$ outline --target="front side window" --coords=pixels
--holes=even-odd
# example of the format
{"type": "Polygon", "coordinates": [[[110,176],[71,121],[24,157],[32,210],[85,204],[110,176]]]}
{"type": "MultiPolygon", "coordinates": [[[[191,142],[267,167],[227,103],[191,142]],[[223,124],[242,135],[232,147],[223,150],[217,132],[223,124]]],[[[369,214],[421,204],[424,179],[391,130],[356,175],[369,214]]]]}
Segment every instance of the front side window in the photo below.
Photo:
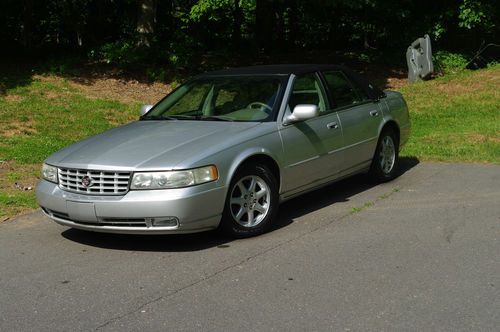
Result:
{"type": "Polygon", "coordinates": [[[320,112],[326,111],[325,100],[321,87],[320,82],[316,74],[311,73],[311,74],[300,75],[296,77],[291,95],[288,102],[291,112],[298,104],[313,104],[318,106],[320,112]]]}
{"type": "Polygon", "coordinates": [[[331,71],[325,72],[323,74],[329,89],[336,107],[343,107],[353,105],[367,100],[367,98],[363,92],[356,85],[351,83],[343,73],[339,71],[331,71]]]}
{"type": "Polygon", "coordinates": [[[246,121],[255,122],[268,121],[274,118],[274,109],[282,84],[282,78],[274,76],[251,77],[245,76],[229,76],[225,77],[209,77],[196,79],[185,84],[169,95],[144,116],[142,120],[176,119],[246,121]]]}

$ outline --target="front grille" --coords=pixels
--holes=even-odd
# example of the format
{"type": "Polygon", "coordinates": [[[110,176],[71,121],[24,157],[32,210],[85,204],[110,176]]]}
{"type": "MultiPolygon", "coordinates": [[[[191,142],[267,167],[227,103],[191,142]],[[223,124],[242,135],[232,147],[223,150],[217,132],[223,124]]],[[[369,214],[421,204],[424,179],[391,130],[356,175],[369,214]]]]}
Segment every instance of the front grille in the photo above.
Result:
{"type": "Polygon", "coordinates": [[[59,168],[58,171],[59,181],[59,185],[61,189],[77,193],[96,195],[121,195],[126,194],[129,188],[130,172],[116,172],[108,171],[86,170],[63,168],[59,168]],[[82,181],[85,176],[89,178],[85,180],[90,180],[90,184],[85,186],[82,181]]]}
{"type": "Polygon", "coordinates": [[[100,218],[98,225],[114,226],[129,227],[148,227],[148,226],[144,218],[100,218]]]}
{"type": "Polygon", "coordinates": [[[149,227],[152,225],[147,223],[145,218],[99,218],[99,222],[87,222],[79,221],[71,219],[67,213],[65,213],[45,208],[42,207],[45,213],[50,216],[65,220],[71,221],[75,223],[86,225],[101,226],[107,226],[130,227],[149,227]]]}

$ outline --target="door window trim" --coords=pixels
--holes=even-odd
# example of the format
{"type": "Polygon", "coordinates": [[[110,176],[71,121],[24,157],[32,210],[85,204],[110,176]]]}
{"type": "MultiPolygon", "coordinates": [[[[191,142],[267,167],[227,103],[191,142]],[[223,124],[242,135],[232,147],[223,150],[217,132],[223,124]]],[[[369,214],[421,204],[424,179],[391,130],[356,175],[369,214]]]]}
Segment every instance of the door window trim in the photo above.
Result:
{"type": "Polygon", "coordinates": [[[352,79],[350,79],[349,75],[342,70],[338,69],[326,70],[318,71],[323,81],[323,83],[327,92],[330,103],[334,107],[329,111],[334,112],[338,112],[362,105],[368,104],[370,103],[375,104],[375,101],[368,96],[352,79]],[[357,94],[359,93],[355,90],[359,90],[367,100],[360,101],[353,104],[337,107],[334,99],[333,94],[326,80],[324,73],[328,72],[338,72],[342,74],[353,90],[357,94]],[[357,89],[354,88],[357,87],[357,89]]]}
{"type": "MultiPolygon", "coordinates": [[[[315,72],[302,73],[304,74],[290,76],[293,81],[292,81],[287,95],[285,95],[286,101],[284,100],[285,109],[289,104],[289,101],[293,93],[293,91],[296,80],[302,76],[309,75],[314,75],[317,80],[318,86],[320,90],[320,95],[321,93],[320,100],[322,96],[322,98],[324,102],[325,110],[324,112],[320,112],[320,115],[325,113],[330,109],[331,105],[330,99],[323,81],[321,76],[320,76],[318,71],[313,71],[315,72]]],[[[292,110],[290,109],[290,111],[294,111],[292,110]]]]}

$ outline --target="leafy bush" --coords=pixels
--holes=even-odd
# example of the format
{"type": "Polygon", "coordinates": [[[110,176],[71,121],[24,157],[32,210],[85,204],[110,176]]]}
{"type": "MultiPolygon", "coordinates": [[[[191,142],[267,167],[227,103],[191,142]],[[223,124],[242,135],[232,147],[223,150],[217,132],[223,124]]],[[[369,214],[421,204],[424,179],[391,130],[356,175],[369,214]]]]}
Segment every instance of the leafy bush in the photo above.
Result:
{"type": "Polygon", "coordinates": [[[147,75],[154,80],[164,80],[165,73],[155,67],[161,67],[168,65],[175,69],[186,67],[191,63],[193,55],[191,39],[183,33],[179,33],[177,37],[165,42],[161,43],[154,39],[150,47],[138,46],[136,41],[132,39],[116,41],[117,42],[107,43],[89,52],[89,58],[95,61],[103,62],[125,68],[129,67],[140,68],[148,68],[147,75]]]}
{"type": "Polygon", "coordinates": [[[79,74],[78,70],[78,66],[81,62],[81,58],[77,56],[72,56],[68,55],[61,58],[59,57],[47,59],[38,66],[37,65],[37,70],[47,73],[62,75],[77,75],[79,74]]]}
{"type": "Polygon", "coordinates": [[[114,64],[124,66],[140,62],[144,57],[140,49],[138,49],[133,41],[115,41],[117,42],[107,43],[96,49],[89,52],[89,57],[94,60],[102,61],[109,64],[114,64]]]}
{"type": "Polygon", "coordinates": [[[448,51],[436,51],[433,56],[433,60],[436,72],[440,74],[456,73],[464,69],[468,62],[467,58],[463,54],[447,52],[448,51]]]}
{"type": "Polygon", "coordinates": [[[167,77],[167,72],[164,70],[166,69],[158,68],[148,68],[146,71],[147,76],[149,80],[154,81],[160,81],[164,82],[165,81],[167,77]]]}

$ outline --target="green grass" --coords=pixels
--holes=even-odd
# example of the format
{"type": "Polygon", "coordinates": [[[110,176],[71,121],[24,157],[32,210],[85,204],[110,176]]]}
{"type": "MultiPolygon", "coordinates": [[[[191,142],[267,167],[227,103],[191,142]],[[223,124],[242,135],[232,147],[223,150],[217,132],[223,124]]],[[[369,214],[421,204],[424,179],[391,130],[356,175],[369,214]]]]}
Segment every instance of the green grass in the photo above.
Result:
{"type": "MultiPolygon", "coordinates": [[[[42,161],[49,155],[63,147],[88,136],[99,133],[117,125],[136,119],[140,103],[126,104],[115,101],[89,98],[67,81],[53,76],[42,77],[38,76],[22,79],[11,77],[0,77],[0,220],[37,208],[34,190],[26,191],[21,187],[35,186],[42,161]],[[21,186],[16,188],[16,182],[21,186]]],[[[424,160],[500,163],[500,65],[477,71],[465,71],[433,80],[406,86],[400,89],[408,103],[412,120],[412,134],[409,142],[402,152],[402,156],[412,156],[424,160]]],[[[353,208],[353,213],[365,207],[353,208]]]]}
{"type": "MultiPolygon", "coordinates": [[[[52,153],[78,140],[104,131],[121,123],[126,123],[138,117],[139,104],[127,105],[114,101],[87,98],[65,80],[53,77],[37,77],[26,85],[6,89],[5,94],[0,97],[0,221],[36,207],[34,190],[25,191],[15,186],[16,182],[24,187],[35,186],[42,161],[52,153]]],[[[3,78],[5,84],[9,78],[3,78]]]]}
{"type": "Polygon", "coordinates": [[[500,66],[496,65],[490,68],[477,71],[465,71],[433,80],[405,86],[400,91],[407,101],[412,122],[412,131],[409,143],[402,151],[402,156],[415,156],[422,160],[428,160],[462,162],[483,162],[500,163],[500,66]]]}

